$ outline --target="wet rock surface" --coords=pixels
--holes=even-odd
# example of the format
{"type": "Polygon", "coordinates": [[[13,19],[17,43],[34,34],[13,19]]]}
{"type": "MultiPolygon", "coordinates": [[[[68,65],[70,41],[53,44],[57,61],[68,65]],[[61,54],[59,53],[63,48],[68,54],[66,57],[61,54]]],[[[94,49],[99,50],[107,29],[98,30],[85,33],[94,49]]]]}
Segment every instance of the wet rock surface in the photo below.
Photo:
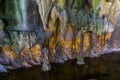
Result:
{"type": "Polygon", "coordinates": [[[63,66],[63,64],[52,64],[51,71],[47,72],[45,72],[41,71],[40,66],[35,66],[31,68],[23,68],[18,70],[10,71],[8,72],[10,73],[7,73],[3,74],[5,73],[0,74],[0,80],[67,80],[65,79],[70,80],[119,80],[120,78],[119,73],[120,75],[120,54],[119,52],[117,53],[113,53],[101,55],[99,58],[85,58],[85,62],[87,63],[81,66],[79,66],[76,64],[76,60],[65,62],[63,66]]]}

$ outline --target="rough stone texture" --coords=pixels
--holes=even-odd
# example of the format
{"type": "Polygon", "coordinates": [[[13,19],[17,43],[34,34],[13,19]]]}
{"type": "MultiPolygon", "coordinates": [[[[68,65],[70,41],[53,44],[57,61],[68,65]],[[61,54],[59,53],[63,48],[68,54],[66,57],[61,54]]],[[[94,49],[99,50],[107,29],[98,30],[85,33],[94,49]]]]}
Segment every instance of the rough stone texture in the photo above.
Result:
{"type": "Polygon", "coordinates": [[[101,9],[99,14],[102,18],[103,15],[105,15],[109,16],[109,18],[113,25],[116,25],[117,19],[120,14],[120,1],[119,0],[115,0],[111,2],[107,2],[106,0],[101,0],[100,9],[101,9]]]}
{"type": "MultiPolygon", "coordinates": [[[[9,33],[9,37],[11,37],[13,41],[12,41],[11,45],[9,45],[0,47],[0,67],[1,71],[5,71],[8,69],[14,69],[24,67],[30,67],[34,65],[38,65],[42,64],[42,68],[40,68],[44,71],[48,71],[50,68],[50,63],[63,63],[68,60],[77,58],[78,60],[78,64],[84,64],[84,57],[89,57],[94,58],[92,57],[97,57],[103,53],[104,53],[110,50],[108,49],[115,48],[119,48],[119,27],[115,29],[115,24],[119,21],[118,16],[116,16],[119,12],[119,7],[118,5],[116,9],[115,6],[120,1],[116,0],[114,1],[116,2],[106,2],[106,0],[103,0],[100,7],[101,9],[99,13],[99,16],[94,14],[91,10],[92,6],[89,8],[87,7],[95,3],[87,2],[84,9],[78,9],[78,4],[74,0],[71,5],[68,1],[68,5],[66,4],[66,0],[37,0],[36,2],[31,0],[28,2],[30,0],[27,0],[27,18],[28,24],[36,24],[40,26],[32,26],[32,30],[30,29],[30,25],[27,25],[27,29],[25,28],[27,30],[23,30],[24,28],[22,27],[22,31],[20,30],[15,30],[10,33],[16,32],[16,36],[12,35],[12,37],[9,33]],[[12,46],[15,42],[15,38],[17,38],[16,41],[20,44],[14,46],[17,48],[16,46],[20,47],[21,44],[22,48],[19,52],[20,53],[16,53],[13,46],[12,46]],[[26,46],[30,44],[31,44],[33,40],[32,39],[35,35],[32,37],[31,33],[36,33],[35,43],[33,44],[29,47],[26,46]],[[115,15],[112,15],[114,11],[110,9],[114,9],[116,13],[115,15]],[[28,42],[24,45],[24,41],[28,42]],[[113,47],[109,48],[109,45],[113,47]],[[25,35],[21,35],[20,33],[24,34],[25,35]],[[112,21],[112,17],[113,19],[115,21],[112,21]],[[38,16],[38,12],[39,10],[39,14],[38,16]],[[26,41],[30,39],[30,41],[26,41]],[[42,4],[47,4],[45,5],[42,4]],[[110,12],[107,11],[109,10],[110,12]],[[41,16],[41,21],[40,19],[41,16]],[[111,39],[116,39],[114,40],[111,39]],[[20,43],[23,42],[22,44],[20,43]]],[[[5,31],[1,29],[0,29],[2,33],[5,31]]],[[[14,29],[19,28],[17,27],[15,28],[11,28],[14,29]]],[[[2,27],[1,23],[0,28],[2,27]]]]}
{"type": "Polygon", "coordinates": [[[42,25],[42,21],[40,15],[39,14],[37,2],[33,0],[26,0],[27,2],[27,8],[28,6],[27,11],[27,15],[28,23],[31,24],[38,25],[42,25]]]}

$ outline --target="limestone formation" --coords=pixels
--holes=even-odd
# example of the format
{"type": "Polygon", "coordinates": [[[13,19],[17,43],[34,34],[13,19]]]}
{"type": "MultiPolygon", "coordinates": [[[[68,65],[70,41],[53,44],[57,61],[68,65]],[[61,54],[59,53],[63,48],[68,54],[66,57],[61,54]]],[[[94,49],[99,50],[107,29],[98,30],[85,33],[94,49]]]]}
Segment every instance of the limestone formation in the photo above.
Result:
{"type": "Polygon", "coordinates": [[[77,64],[82,65],[80,64],[85,64],[84,61],[84,57],[97,57],[102,54],[105,53],[115,50],[120,47],[119,46],[119,37],[120,9],[120,5],[119,7],[120,1],[118,0],[111,1],[107,0],[53,0],[16,0],[10,1],[12,0],[8,0],[4,3],[5,5],[5,9],[3,13],[5,13],[4,17],[0,17],[3,21],[0,20],[0,72],[5,72],[10,69],[15,69],[23,67],[31,67],[34,65],[41,65],[41,69],[44,71],[48,71],[52,68],[51,67],[50,63],[63,63],[68,60],[75,59],[77,59],[77,64]],[[113,45],[113,47],[109,48],[109,45],[113,45]]]}
{"type": "Polygon", "coordinates": [[[4,24],[2,20],[0,20],[0,46],[4,46],[9,44],[9,40],[6,36],[6,34],[4,30],[4,24]]]}
{"type": "Polygon", "coordinates": [[[43,24],[45,31],[47,29],[48,25],[48,21],[49,15],[51,11],[52,7],[52,4],[53,0],[36,0],[38,4],[39,8],[39,13],[40,13],[43,24]]]}

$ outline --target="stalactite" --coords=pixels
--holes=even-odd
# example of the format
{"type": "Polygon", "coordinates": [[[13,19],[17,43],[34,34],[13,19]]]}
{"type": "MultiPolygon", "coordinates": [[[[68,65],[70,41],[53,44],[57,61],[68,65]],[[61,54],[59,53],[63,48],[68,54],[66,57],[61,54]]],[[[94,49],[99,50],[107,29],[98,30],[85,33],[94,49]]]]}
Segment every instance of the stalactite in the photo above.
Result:
{"type": "Polygon", "coordinates": [[[42,21],[44,26],[45,31],[46,30],[48,26],[47,27],[48,23],[48,19],[52,8],[52,2],[54,1],[50,0],[36,0],[38,4],[39,8],[39,12],[41,16],[42,21]]]}

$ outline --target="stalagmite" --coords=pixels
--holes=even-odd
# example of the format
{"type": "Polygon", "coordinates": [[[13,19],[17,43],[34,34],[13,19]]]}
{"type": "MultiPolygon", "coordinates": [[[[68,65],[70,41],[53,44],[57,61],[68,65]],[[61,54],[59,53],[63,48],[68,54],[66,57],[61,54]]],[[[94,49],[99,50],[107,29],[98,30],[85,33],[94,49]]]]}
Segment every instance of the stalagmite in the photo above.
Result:
{"type": "Polygon", "coordinates": [[[41,57],[42,61],[42,69],[41,67],[42,71],[49,71],[51,67],[50,66],[48,56],[48,52],[47,48],[43,48],[42,51],[42,59],[41,57]]]}

